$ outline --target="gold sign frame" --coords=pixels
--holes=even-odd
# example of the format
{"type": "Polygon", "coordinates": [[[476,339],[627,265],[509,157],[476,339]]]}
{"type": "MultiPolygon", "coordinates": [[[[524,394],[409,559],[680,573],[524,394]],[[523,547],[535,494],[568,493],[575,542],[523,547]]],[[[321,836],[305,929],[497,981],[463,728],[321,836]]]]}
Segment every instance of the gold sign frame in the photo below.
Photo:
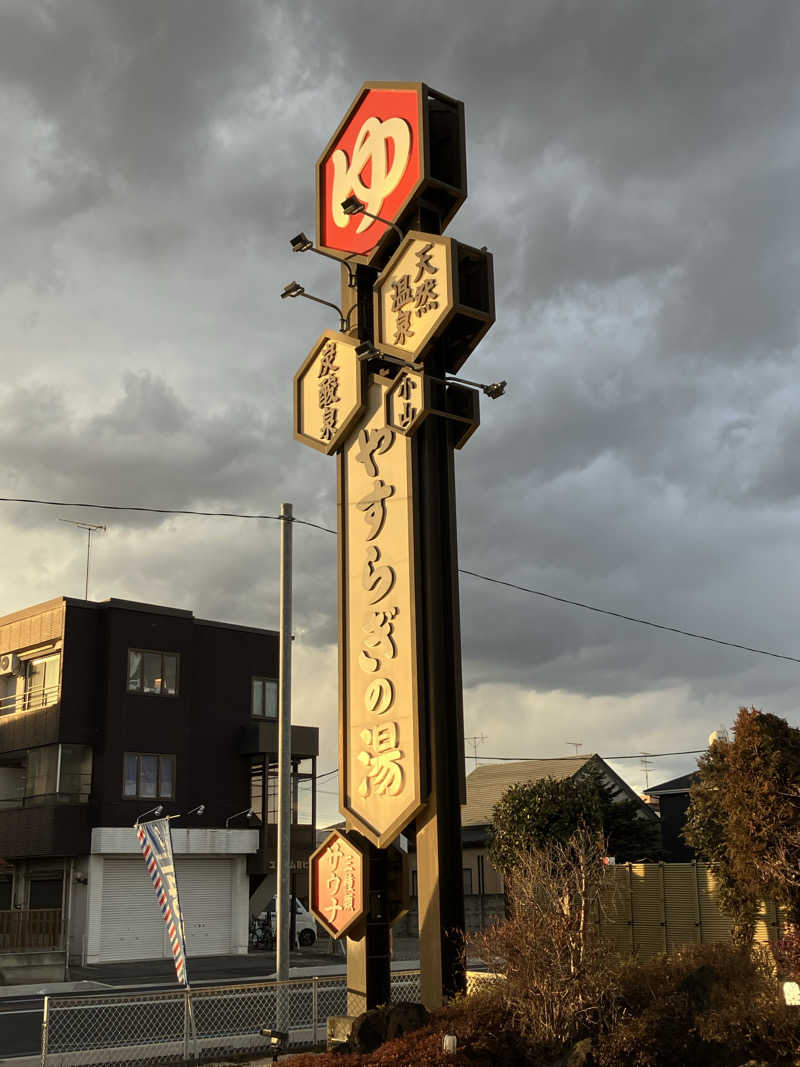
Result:
{"type": "Polygon", "coordinates": [[[385,849],[422,809],[425,801],[422,758],[424,740],[418,656],[421,618],[417,571],[418,542],[414,504],[415,484],[413,440],[385,425],[385,400],[390,381],[379,375],[371,375],[367,384],[366,412],[338,458],[339,558],[339,683],[340,808],[348,823],[377,847],[385,849]]]}
{"type": "Polygon", "coordinates": [[[421,363],[437,343],[446,338],[449,356],[446,371],[456,373],[495,321],[493,257],[488,251],[469,246],[451,237],[410,230],[391,257],[373,286],[374,339],[378,348],[410,362],[421,363]],[[414,280],[420,283],[413,292],[409,286],[401,298],[396,298],[398,282],[392,276],[416,244],[423,246],[416,256],[420,263],[414,280]],[[418,343],[406,348],[387,339],[391,336],[397,337],[398,316],[404,312],[408,316],[415,315],[410,321],[421,333],[418,343]],[[436,284],[438,275],[442,289],[435,292],[436,304],[432,313],[417,306],[422,287],[436,284]],[[438,266],[425,268],[423,251],[438,248],[438,266]],[[426,329],[424,317],[431,313],[431,326],[426,329]],[[396,293],[389,295],[388,288],[393,288],[396,293]],[[394,322],[389,320],[392,313],[396,315],[394,322]]]}

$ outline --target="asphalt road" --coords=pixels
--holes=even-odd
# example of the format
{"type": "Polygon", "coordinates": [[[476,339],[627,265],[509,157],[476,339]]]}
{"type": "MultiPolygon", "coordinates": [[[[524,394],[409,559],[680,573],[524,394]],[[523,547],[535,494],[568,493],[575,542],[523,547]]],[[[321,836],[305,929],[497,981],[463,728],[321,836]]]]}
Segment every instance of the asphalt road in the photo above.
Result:
{"type": "Polygon", "coordinates": [[[39,996],[0,1000],[0,1058],[36,1054],[41,1048],[41,1034],[43,1007],[43,998],[39,996]]]}

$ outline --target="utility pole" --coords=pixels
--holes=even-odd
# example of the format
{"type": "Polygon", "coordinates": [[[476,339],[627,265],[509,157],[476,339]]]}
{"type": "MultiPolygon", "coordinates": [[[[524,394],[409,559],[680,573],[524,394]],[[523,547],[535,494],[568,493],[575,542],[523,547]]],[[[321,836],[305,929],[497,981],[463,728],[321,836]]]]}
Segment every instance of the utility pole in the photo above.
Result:
{"type": "Polygon", "coordinates": [[[280,632],[279,639],[280,672],[278,721],[278,824],[276,917],[277,975],[279,980],[287,980],[289,975],[290,861],[291,803],[290,777],[291,763],[291,660],[292,624],[292,504],[284,503],[281,508],[280,632]]]}
{"type": "Polygon", "coordinates": [[[82,521],[75,520],[59,519],[58,521],[73,525],[79,528],[86,530],[88,535],[87,540],[87,550],[85,580],[85,595],[84,599],[88,600],[89,575],[90,571],[90,555],[92,534],[97,531],[107,532],[108,527],[104,524],[94,524],[82,521]]]}

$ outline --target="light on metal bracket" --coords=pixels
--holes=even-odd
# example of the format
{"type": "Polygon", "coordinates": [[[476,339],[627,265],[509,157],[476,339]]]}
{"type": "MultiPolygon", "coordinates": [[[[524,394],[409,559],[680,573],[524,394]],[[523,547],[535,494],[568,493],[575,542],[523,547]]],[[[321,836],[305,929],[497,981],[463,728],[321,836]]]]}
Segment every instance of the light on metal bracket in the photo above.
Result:
{"type": "Polygon", "coordinates": [[[342,259],[315,246],[313,242],[304,232],[301,232],[294,237],[290,239],[290,246],[294,252],[302,252],[311,251],[324,257],[335,261],[344,265],[348,272],[348,288],[355,288],[357,283],[355,272],[346,258],[342,259]]]}
{"type": "Polygon", "coordinates": [[[341,202],[341,207],[346,215],[350,215],[363,214],[393,228],[402,240],[405,235],[400,227],[395,223],[389,220],[367,210],[365,205],[353,194],[341,202]]]}
{"type": "Polygon", "coordinates": [[[293,298],[300,296],[331,308],[338,313],[340,321],[340,330],[343,332],[350,329],[350,316],[357,306],[356,304],[352,305],[345,316],[341,308],[336,304],[318,297],[306,292],[305,288],[297,282],[293,280],[285,286],[281,294],[281,300],[288,297],[293,298]]]}
{"type": "MultiPolygon", "coordinates": [[[[378,358],[401,367],[424,373],[421,364],[409,362],[383,352],[369,342],[363,342],[355,348],[356,355],[361,359],[378,358]]],[[[507,380],[486,384],[477,382],[456,376],[450,376],[444,379],[429,375],[429,380],[446,385],[452,382],[468,385],[481,389],[486,396],[495,400],[506,393],[507,380]]]]}

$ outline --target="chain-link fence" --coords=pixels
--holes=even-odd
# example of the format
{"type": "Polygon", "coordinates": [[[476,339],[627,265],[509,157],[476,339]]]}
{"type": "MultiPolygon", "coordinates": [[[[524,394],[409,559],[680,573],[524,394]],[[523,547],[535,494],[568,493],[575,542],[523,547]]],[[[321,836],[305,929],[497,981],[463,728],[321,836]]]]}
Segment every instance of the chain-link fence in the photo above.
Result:
{"type": "MultiPolygon", "coordinates": [[[[100,994],[96,996],[45,996],[42,1035],[42,1067],[98,1067],[108,1065],[139,1067],[267,1052],[268,1042],[261,1032],[264,1028],[287,1031],[289,1048],[313,1047],[325,1041],[327,1016],[346,1014],[346,978],[343,974],[313,978],[195,988],[190,993],[180,990],[100,994]]],[[[396,971],[392,973],[391,996],[392,1002],[420,999],[419,971],[396,971]]],[[[468,992],[472,992],[485,976],[468,973],[468,992]]]]}

